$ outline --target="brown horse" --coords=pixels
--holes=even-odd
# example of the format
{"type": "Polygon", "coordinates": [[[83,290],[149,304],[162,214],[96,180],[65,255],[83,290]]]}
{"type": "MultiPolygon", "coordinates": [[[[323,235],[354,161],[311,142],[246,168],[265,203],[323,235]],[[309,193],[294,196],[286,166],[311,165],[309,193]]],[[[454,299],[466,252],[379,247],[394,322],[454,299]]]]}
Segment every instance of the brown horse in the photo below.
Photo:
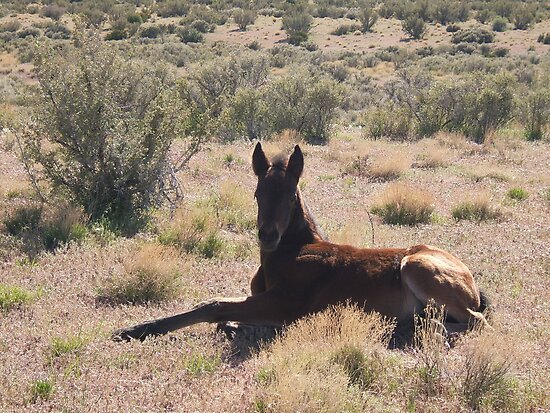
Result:
{"type": "Polygon", "coordinates": [[[113,336],[118,340],[141,339],[151,335],[159,335],[200,322],[218,323],[232,321],[256,325],[281,326],[292,322],[306,315],[320,311],[331,305],[347,302],[355,303],[366,311],[375,311],[400,323],[411,321],[416,313],[421,313],[430,299],[446,310],[447,318],[465,329],[474,322],[486,323],[483,312],[486,307],[485,298],[479,291],[469,269],[459,260],[448,252],[426,245],[418,245],[408,248],[382,249],[363,249],[328,243],[307,209],[298,186],[304,163],[301,149],[297,145],[289,159],[279,158],[269,162],[258,142],[253,155],[253,170],[258,179],[255,195],[258,206],[257,223],[261,265],[251,281],[252,296],[239,298],[218,298],[202,303],[192,310],[173,316],[159,319],[116,331],[113,336]]]}

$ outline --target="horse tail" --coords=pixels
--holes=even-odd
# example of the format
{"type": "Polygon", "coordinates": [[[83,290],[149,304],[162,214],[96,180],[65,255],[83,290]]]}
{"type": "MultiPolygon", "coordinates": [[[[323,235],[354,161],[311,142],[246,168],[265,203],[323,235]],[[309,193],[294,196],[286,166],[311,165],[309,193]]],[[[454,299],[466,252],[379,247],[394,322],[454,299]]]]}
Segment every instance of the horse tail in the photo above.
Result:
{"type": "Polygon", "coordinates": [[[490,318],[494,308],[490,299],[483,291],[480,291],[480,305],[477,311],[484,314],[485,318],[490,318]]]}

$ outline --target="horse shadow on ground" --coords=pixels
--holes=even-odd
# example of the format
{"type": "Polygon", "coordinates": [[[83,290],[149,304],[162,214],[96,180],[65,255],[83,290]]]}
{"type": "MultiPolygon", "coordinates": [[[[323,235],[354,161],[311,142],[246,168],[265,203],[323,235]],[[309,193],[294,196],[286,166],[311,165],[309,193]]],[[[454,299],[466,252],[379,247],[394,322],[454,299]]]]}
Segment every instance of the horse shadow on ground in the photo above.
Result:
{"type": "MultiPolygon", "coordinates": [[[[217,332],[225,336],[229,345],[229,354],[228,361],[233,364],[238,364],[246,360],[274,341],[279,336],[284,333],[284,327],[259,326],[242,324],[229,322],[217,324],[217,332]]],[[[388,345],[388,350],[403,350],[414,346],[415,325],[413,321],[409,323],[404,323],[397,326],[393,332],[388,345]]],[[[447,342],[450,348],[456,339],[454,335],[447,336],[447,342]]]]}

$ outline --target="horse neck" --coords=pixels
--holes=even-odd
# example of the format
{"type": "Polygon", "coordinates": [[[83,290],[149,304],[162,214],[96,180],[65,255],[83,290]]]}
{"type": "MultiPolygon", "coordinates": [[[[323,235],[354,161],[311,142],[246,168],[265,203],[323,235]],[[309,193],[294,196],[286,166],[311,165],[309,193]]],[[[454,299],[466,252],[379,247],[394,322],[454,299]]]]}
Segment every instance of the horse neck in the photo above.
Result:
{"type": "Polygon", "coordinates": [[[301,246],[326,240],[326,236],[319,227],[304,200],[298,187],[297,192],[297,200],[295,209],[289,225],[281,239],[280,245],[283,246],[287,245],[296,246],[301,246]]]}

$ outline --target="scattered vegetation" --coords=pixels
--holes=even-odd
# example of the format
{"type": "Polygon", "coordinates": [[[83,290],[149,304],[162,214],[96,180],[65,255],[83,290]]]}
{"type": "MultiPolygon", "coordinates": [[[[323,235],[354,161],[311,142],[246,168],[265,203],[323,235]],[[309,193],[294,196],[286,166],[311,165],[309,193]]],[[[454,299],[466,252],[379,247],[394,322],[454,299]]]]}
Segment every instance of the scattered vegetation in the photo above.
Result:
{"type": "Polygon", "coordinates": [[[5,312],[13,309],[20,308],[26,306],[30,304],[40,295],[40,291],[38,292],[32,292],[22,287],[0,283],[0,310],[5,312]]]}
{"type": "MultiPolygon", "coordinates": [[[[131,230],[140,225],[150,207],[155,205],[169,169],[166,155],[175,136],[181,132],[181,108],[176,98],[170,94],[170,76],[163,67],[146,66],[120,56],[111,48],[84,36],[77,39],[66,54],[50,49],[43,49],[37,61],[37,73],[43,97],[23,141],[25,157],[40,166],[41,175],[55,188],[65,192],[72,201],[82,206],[92,220],[106,218],[122,229],[131,230]]],[[[192,145],[190,155],[197,149],[192,145]]]]}
{"type": "Polygon", "coordinates": [[[64,337],[54,337],[51,341],[49,352],[51,357],[56,358],[66,355],[75,354],[85,347],[89,341],[89,338],[83,336],[79,334],[80,335],[76,335],[64,337]]]}
{"type": "Polygon", "coordinates": [[[308,40],[309,32],[311,28],[313,20],[312,16],[304,9],[299,4],[294,8],[290,8],[285,14],[283,18],[282,27],[287,33],[288,42],[293,45],[299,45],[304,43],[308,40]]]}
{"type": "Polygon", "coordinates": [[[392,326],[374,314],[368,315],[355,307],[329,308],[324,312],[299,321],[287,329],[282,337],[276,340],[264,353],[264,360],[262,388],[255,404],[263,406],[264,411],[293,412],[307,406],[309,411],[360,411],[368,405],[361,395],[361,390],[366,390],[375,385],[377,389],[384,374],[382,349],[387,345],[392,326]]]}
{"type": "Polygon", "coordinates": [[[140,304],[160,302],[176,297],[179,291],[182,266],[177,251],[171,248],[155,244],[146,244],[138,250],[130,253],[124,258],[124,271],[110,279],[106,284],[100,288],[98,296],[101,301],[116,304],[140,304]]]}
{"type": "Polygon", "coordinates": [[[527,191],[524,189],[520,187],[515,187],[510,189],[509,189],[506,194],[509,199],[517,201],[523,201],[527,199],[529,195],[527,191]]]}
{"type": "Polygon", "coordinates": [[[478,222],[500,218],[501,214],[499,210],[491,205],[490,200],[488,196],[477,196],[470,200],[463,201],[454,206],[452,210],[452,217],[457,221],[463,220],[478,221],[478,222]]]}
{"type": "Polygon", "coordinates": [[[237,9],[233,13],[233,18],[235,22],[239,27],[240,30],[245,31],[247,27],[255,22],[256,18],[256,13],[252,10],[237,9]]]}
{"type": "Polygon", "coordinates": [[[30,387],[30,392],[31,402],[35,403],[39,400],[48,400],[53,392],[54,390],[54,384],[52,380],[48,379],[41,379],[33,382],[30,387]]]}
{"type": "Polygon", "coordinates": [[[412,15],[403,20],[402,25],[403,30],[408,34],[414,39],[418,40],[423,38],[427,30],[427,27],[424,21],[420,18],[414,15],[412,15]]]}
{"type": "MultiPolygon", "coordinates": [[[[548,410],[547,381],[540,359],[544,356],[546,308],[537,304],[548,289],[548,265],[543,249],[550,194],[541,171],[549,139],[548,58],[548,9],[544,2],[388,0],[380,3],[332,0],[269,2],[162,0],[7,1],[0,2],[0,309],[4,321],[0,341],[0,411],[84,410],[171,410],[174,399],[187,411],[441,411],[515,412],[548,410]],[[334,316],[327,322],[311,321],[317,332],[301,324],[243,363],[237,349],[214,339],[213,326],[201,326],[124,349],[76,333],[85,325],[106,334],[123,318],[138,322],[152,317],[146,303],[159,303],[169,313],[176,295],[186,302],[217,295],[238,296],[248,291],[248,276],[257,266],[255,211],[249,162],[251,140],[282,149],[300,142],[308,164],[301,185],[313,211],[333,241],[371,247],[371,229],[363,205],[370,205],[389,180],[418,184],[437,194],[437,207],[455,218],[479,221],[477,225],[433,225],[411,228],[384,226],[375,230],[374,246],[404,246],[419,242],[453,244],[452,251],[465,259],[483,288],[499,296],[494,331],[466,335],[447,348],[435,316],[417,320],[416,343],[403,351],[388,350],[370,316],[334,316]],[[514,185],[529,192],[529,214],[515,213],[506,218],[518,231],[531,234],[518,244],[511,227],[483,221],[503,216],[495,200],[481,206],[464,194],[491,187],[508,208],[525,194],[505,194],[514,185]],[[374,157],[404,150],[415,157],[412,170],[403,156],[374,157]],[[505,264],[492,259],[499,250],[510,253],[505,264]],[[98,31],[89,45],[85,32],[98,31]],[[36,180],[22,179],[26,168],[36,180]],[[472,248],[472,239],[486,248],[472,248]],[[395,27],[411,28],[399,35],[395,27]],[[517,28],[513,33],[494,33],[517,28]]],[[[411,221],[410,215],[431,216],[415,204],[410,213],[408,195],[388,206],[375,205],[398,223],[411,221]]]]}
{"type": "Polygon", "coordinates": [[[382,217],[384,223],[394,225],[414,225],[431,222],[434,211],[432,196],[427,192],[423,190],[402,184],[396,183],[387,187],[379,202],[372,208],[372,212],[382,217]]]}
{"type": "Polygon", "coordinates": [[[193,376],[198,376],[202,374],[209,374],[213,373],[218,369],[221,364],[221,359],[219,354],[212,355],[208,355],[201,353],[192,353],[189,357],[185,359],[184,364],[186,371],[193,376]]]}

